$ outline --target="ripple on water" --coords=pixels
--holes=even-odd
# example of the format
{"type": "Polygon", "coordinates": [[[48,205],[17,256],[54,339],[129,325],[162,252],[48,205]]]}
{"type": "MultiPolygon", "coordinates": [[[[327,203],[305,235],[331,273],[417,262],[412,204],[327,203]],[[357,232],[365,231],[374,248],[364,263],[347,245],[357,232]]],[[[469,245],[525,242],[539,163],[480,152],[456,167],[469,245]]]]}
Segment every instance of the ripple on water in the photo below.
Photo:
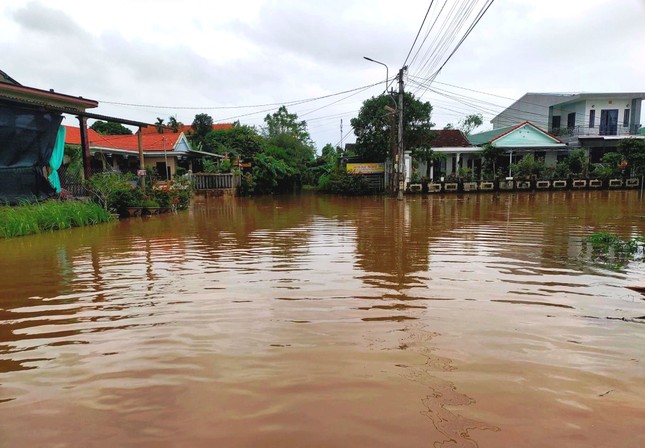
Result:
{"type": "Polygon", "coordinates": [[[449,196],[399,202],[383,198],[338,198],[313,196],[224,200],[193,208],[190,213],[123,222],[116,225],[16,241],[0,241],[0,251],[7,255],[0,263],[6,297],[0,304],[0,430],[9,446],[65,446],[72,432],[77,446],[177,445],[182,446],[300,446],[516,446],[542,437],[547,426],[554,445],[580,446],[617,444],[638,446],[643,411],[642,349],[645,344],[645,302],[640,290],[645,282],[640,264],[615,271],[588,265],[580,255],[582,236],[608,222],[619,234],[644,234],[645,223],[630,217],[642,206],[629,195],[573,193],[562,194],[449,196]]]}

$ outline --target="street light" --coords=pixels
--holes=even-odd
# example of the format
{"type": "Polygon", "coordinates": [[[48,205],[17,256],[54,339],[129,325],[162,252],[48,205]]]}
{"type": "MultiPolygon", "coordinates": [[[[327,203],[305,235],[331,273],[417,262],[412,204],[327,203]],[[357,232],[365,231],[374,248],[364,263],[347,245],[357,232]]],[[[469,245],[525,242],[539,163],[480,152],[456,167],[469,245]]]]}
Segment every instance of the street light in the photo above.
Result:
{"type": "MultiPolygon", "coordinates": [[[[368,57],[364,56],[363,58],[368,61],[376,63],[382,65],[386,68],[386,76],[385,91],[384,93],[388,95],[392,101],[394,106],[393,108],[389,106],[384,106],[389,115],[390,113],[393,119],[398,112],[399,112],[399,108],[395,99],[391,93],[388,93],[389,69],[386,64],[368,57]]],[[[399,176],[403,169],[403,165],[402,160],[398,160],[398,163],[395,163],[397,158],[401,159],[403,156],[399,153],[393,161],[393,165],[398,165],[399,176]]],[[[401,141],[402,138],[401,133],[401,129],[402,123],[399,123],[398,152],[401,153],[402,144],[401,141]]],[[[399,186],[398,198],[402,200],[402,191],[399,186]]],[[[396,188],[394,185],[392,187],[394,192],[396,188]]],[[[398,181],[393,177],[394,182],[398,181]]],[[[392,171],[395,171],[394,166],[392,171]]],[[[394,156],[394,152],[392,155],[394,156]]]]}
{"type": "Polygon", "coordinates": [[[364,56],[363,58],[368,61],[376,63],[382,65],[386,68],[386,74],[385,91],[387,92],[388,83],[389,79],[389,69],[387,65],[386,64],[379,61],[377,61],[368,57],[364,56]]]}

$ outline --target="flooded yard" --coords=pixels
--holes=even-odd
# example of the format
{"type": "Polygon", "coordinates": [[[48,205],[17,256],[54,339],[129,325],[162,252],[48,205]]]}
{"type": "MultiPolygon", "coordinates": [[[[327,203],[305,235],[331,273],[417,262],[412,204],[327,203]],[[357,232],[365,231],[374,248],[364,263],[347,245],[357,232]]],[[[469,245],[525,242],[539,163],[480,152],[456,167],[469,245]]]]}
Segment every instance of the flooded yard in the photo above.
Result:
{"type": "Polygon", "coordinates": [[[602,230],[626,237],[645,236],[645,201],[635,191],[573,192],[407,197],[402,203],[390,198],[344,198],[309,195],[211,200],[184,213],[126,220],[113,224],[0,241],[0,447],[643,447],[645,443],[645,296],[632,288],[645,287],[645,263],[610,267],[592,262],[584,250],[583,237],[602,230]]]}

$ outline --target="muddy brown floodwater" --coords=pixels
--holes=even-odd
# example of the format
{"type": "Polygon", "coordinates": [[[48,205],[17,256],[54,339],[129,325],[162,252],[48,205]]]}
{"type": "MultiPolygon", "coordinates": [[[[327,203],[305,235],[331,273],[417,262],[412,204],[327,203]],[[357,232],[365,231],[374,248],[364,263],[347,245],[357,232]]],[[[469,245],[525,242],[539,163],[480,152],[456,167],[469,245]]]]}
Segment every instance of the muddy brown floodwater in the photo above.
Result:
{"type": "Polygon", "coordinates": [[[582,245],[584,236],[604,230],[626,237],[645,236],[645,201],[634,191],[407,197],[403,203],[389,198],[340,198],[304,194],[290,197],[212,200],[187,212],[10,240],[0,241],[0,447],[645,447],[645,297],[637,291],[645,285],[645,264],[637,262],[611,268],[592,262],[582,245]]]}

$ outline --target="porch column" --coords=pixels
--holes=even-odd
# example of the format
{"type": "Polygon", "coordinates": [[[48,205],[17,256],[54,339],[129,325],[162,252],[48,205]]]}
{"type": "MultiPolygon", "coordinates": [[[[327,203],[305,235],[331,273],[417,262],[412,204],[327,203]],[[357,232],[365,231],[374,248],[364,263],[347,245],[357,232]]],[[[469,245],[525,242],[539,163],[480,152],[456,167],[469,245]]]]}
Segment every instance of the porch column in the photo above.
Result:
{"type": "Polygon", "coordinates": [[[85,180],[89,180],[91,176],[91,166],[90,157],[91,159],[89,144],[87,128],[87,118],[82,116],[76,116],[79,121],[80,134],[81,146],[81,152],[83,167],[83,174],[85,180]]]}
{"type": "Polygon", "coordinates": [[[509,172],[508,177],[512,177],[512,167],[511,169],[512,162],[513,150],[510,150],[509,153],[509,172]]]}
{"type": "MultiPolygon", "coordinates": [[[[144,155],[143,151],[142,134],[142,127],[139,127],[137,134],[138,139],[139,165],[139,171],[143,170],[145,173],[144,155]]],[[[139,177],[142,188],[145,186],[145,175],[141,176],[141,174],[139,177]]]]}

